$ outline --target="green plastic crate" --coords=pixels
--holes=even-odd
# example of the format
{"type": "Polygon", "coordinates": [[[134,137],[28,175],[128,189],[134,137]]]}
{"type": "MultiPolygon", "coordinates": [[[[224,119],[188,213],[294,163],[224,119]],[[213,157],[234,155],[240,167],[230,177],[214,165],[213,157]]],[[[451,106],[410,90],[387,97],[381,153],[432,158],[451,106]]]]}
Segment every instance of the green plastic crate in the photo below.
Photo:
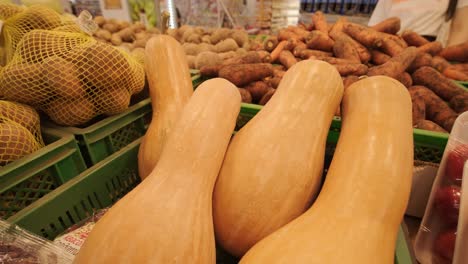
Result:
{"type": "Polygon", "coordinates": [[[61,185],[84,171],[86,167],[76,142],[72,135],[56,130],[46,128],[42,128],[42,133],[46,146],[33,153],[0,168],[0,218],[4,219],[11,216],[52,191],[61,185]]]}
{"type": "MultiPolygon", "coordinates": [[[[414,129],[413,135],[414,137],[414,154],[415,160],[419,160],[428,162],[439,163],[441,159],[448,140],[448,134],[418,129],[414,129]]],[[[238,118],[236,129],[239,129],[243,126],[257,113],[261,110],[262,106],[260,105],[242,103],[240,114],[238,118]]],[[[332,122],[329,132],[327,142],[327,153],[331,155],[338,140],[341,125],[341,120],[339,117],[335,117],[332,122]]]]}
{"type": "MultiPolygon", "coordinates": [[[[138,176],[137,161],[137,157],[138,149],[141,139],[139,139],[120,150],[55,190],[32,205],[8,219],[8,221],[51,240],[72,225],[79,222],[92,214],[93,210],[110,206],[136,186],[140,181],[138,176]]],[[[397,244],[395,258],[395,263],[400,264],[413,264],[411,252],[409,248],[402,228],[400,228],[397,244]]],[[[218,259],[217,263],[236,263],[238,262],[234,259],[218,248],[217,253],[218,259]]]]}
{"type": "Polygon", "coordinates": [[[141,137],[145,134],[147,127],[151,120],[152,113],[151,100],[147,98],[131,106],[123,113],[106,118],[84,128],[72,127],[62,127],[49,123],[45,125],[73,134],[78,142],[82,155],[85,160],[86,164],[90,167],[141,137]]]}

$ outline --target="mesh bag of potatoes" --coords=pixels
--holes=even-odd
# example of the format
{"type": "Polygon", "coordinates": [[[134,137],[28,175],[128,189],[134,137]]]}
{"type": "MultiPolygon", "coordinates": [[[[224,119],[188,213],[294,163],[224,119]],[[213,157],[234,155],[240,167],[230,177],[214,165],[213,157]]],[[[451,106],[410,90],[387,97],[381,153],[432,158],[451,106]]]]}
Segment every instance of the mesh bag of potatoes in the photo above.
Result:
{"type": "Polygon", "coordinates": [[[29,105],[47,114],[51,120],[60,125],[67,126],[79,126],[85,124],[98,115],[111,115],[120,113],[126,110],[130,103],[131,95],[138,93],[143,89],[145,81],[144,69],[142,65],[123,51],[104,43],[99,42],[84,33],[77,33],[54,30],[32,30],[24,35],[18,44],[13,58],[3,69],[0,75],[0,97],[29,105]]]}
{"type": "Polygon", "coordinates": [[[44,146],[40,130],[40,121],[38,113],[32,107],[18,103],[0,100],[0,166],[3,166],[37,150],[44,146]]]}

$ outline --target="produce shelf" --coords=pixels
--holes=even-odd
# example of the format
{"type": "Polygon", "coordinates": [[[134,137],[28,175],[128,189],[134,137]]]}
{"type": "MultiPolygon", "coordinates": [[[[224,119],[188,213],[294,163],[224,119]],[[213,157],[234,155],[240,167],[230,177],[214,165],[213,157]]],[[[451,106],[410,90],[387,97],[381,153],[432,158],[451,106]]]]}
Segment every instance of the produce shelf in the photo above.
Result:
{"type": "MultiPolygon", "coordinates": [[[[79,222],[84,219],[93,214],[93,210],[103,208],[110,206],[136,186],[140,181],[138,175],[137,160],[138,147],[142,139],[138,139],[97,164],[15,215],[7,220],[26,229],[51,240],[72,225],[79,222]]],[[[397,244],[395,255],[395,263],[400,264],[412,264],[412,259],[411,254],[402,228],[399,229],[397,244]]],[[[217,263],[237,263],[237,261],[218,248],[217,253],[218,258],[217,263]]]]}
{"type": "Polygon", "coordinates": [[[45,125],[73,134],[78,142],[82,155],[88,167],[92,166],[144,135],[152,116],[151,100],[147,98],[131,106],[123,113],[106,118],[84,128],[74,127],[63,127],[50,123],[45,125]]]}
{"type": "MultiPolygon", "coordinates": [[[[414,147],[414,159],[428,162],[439,163],[442,157],[445,147],[447,143],[449,134],[441,133],[418,129],[413,129],[414,147]]],[[[238,118],[236,129],[239,129],[243,126],[257,113],[262,109],[261,105],[242,103],[239,117],[238,118]]],[[[333,154],[334,148],[338,140],[340,128],[341,128],[341,120],[339,117],[335,117],[332,122],[327,139],[327,154],[333,154]]]]}
{"type": "Polygon", "coordinates": [[[4,166],[0,170],[0,218],[5,219],[13,215],[24,208],[28,206],[85,170],[86,166],[73,135],[58,130],[42,127],[42,135],[46,146],[33,153],[4,166]]]}

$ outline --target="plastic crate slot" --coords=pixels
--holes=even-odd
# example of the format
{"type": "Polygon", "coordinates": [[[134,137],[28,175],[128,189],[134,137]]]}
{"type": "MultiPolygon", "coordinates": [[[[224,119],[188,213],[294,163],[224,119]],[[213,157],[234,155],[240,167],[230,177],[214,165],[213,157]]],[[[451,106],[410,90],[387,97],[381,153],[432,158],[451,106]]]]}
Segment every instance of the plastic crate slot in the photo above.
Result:
{"type": "Polygon", "coordinates": [[[88,201],[91,206],[91,208],[94,208],[92,209],[96,208],[92,200],[91,196],[88,195],[87,197],[88,201]]]}
{"type": "Polygon", "coordinates": [[[58,220],[61,225],[63,230],[67,229],[67,225],[61,216],[57,218],[59,219],[58,220]]]}
{"type": "Polygon", "coordinates": [[[93,194],[97,203],[99,206],[99,208],[104,208],[104,207],[99,198],[97,193],[95,192],[93,192],[93,194]]]}
{"type": "Polygon", "coordinates": [[[70,211],[67,210],[66,213],[67,216],[70,221],[70,222],[72,225],[76,223],[70,212],[70,211]]]}
{"type": "Polygon", "coordinates": [[[84,212],[86,213],[90,211],[91,207],[90,209],[88,209],[84,200],[81,200],[80,203],[82,207],[84,212]]]}
{"type": "Polygon", "coordinates": [[[110,135],[111,140],[114,152],[119,150],[126,146],[135,140],[142,136],[142,134],[135,123],[130,123],[130,124],[118,130],[110,135]]]}
{"type": "Polygon", "coordinates": [[[74,207],[73,205],[73,208],[77,217],[77,221],[79,221],[85,218],[85,214],[82,214],[79,209],[79,207],[75,205],[74,207]]]}
{"type": "Polygon", "coordinates": [[[54,233],[57,233],[58,231],[58,230],[55,225],[54,223],[50,223],[49,226],[54,233]]]}
{"type": "Polygon", "coordinates": [[[45,230],[43,227],[40,231],[43,237],[48,239],[50,237],[46,230],[45,230]]]}

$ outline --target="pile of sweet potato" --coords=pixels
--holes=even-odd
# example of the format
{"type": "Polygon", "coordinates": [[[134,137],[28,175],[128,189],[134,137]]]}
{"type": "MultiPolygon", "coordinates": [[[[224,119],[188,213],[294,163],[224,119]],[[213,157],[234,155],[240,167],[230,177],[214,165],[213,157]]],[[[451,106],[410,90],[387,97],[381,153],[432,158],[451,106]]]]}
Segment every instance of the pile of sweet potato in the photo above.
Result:
{"type": "Polygon", "coordinates": [[[224,77],[239,86],[245,102],[265,104],[274,92],[285,71],[299,61],[306,59],[316,59],[325,61],[335,66],[342,77],[346,88],[362,76],[386,75],[396,79],[410,89],[414,106],[414,127],[443,132],[450,131],[458,114],[468,110],[468,92],[451,80],[468,81],[468,42],[455,46],[445,48],[438,42],[430,42],[415,32],[405,31],[401,34],[396,34],[400,29],[400,19],[390,18],[372,27],[350,23],[344,17],[331,25],[326,22],[323,13],[317,12],[312,15],[312,24],[306,25],[290,26],[279,31],[277,35],[268,37],[260,48],[256,46],[255,53],[269,52],[268,61],[274,65],[262,64],[254,64],[241,60],[239,64],[222,65],[215,69],[206,67],[200,69],[202,75],[224,77]],[[458,62],[453,64],[448,61],[458,62]]]}

